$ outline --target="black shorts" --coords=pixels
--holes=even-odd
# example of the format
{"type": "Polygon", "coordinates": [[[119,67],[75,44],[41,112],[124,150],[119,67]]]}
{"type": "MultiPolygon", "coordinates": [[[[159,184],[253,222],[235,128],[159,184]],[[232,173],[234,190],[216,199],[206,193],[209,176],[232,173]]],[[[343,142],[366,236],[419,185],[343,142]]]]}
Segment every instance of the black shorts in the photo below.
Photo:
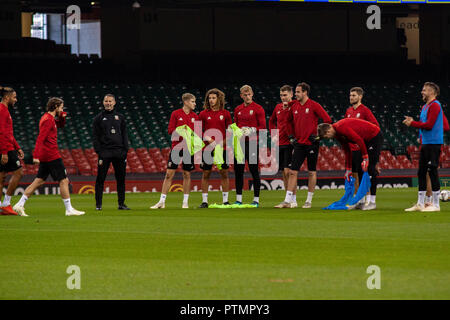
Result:
{"type": "Polygon", "coordinates": [[[361,173],[362,171],[361,165],[362,161],[362,155],[360,150],[356,150],[358,151],[352,151],[352,172],[355,173],[361,173]]]}
{"type": "Polygon", "coordinates": [[[291,167],[291,169],[295,171],[299,171],[305,159],[307,159],[307,163],[308,171],[316,171],[316,167],[318,158],[319,150],[319,144],[317,143],[310,145],[301,145],[297,143],[294,147],[293,156],[291,167]]]}
{"type": "Polygon", "coordinates": [[[185,171],[190,171],[194,170],[195,166],[194,165],[194,156],[190,156],[186,162],[187,163],[183,162],[183,149],[171,149],[171,150],[169,154],[169,158],[167,166],[167,169],[171,169],[176,170],[181,162],[182,164],[182,169],[185,171]],[[172,157],[172,153],[173,151],[175,156],[178,151],[179,160],[175,159],[178,157],[172,157]]]}
{"type": "Polygon", "coordinates": [[[381,133],[379,133],[379,134],[369,141],[366,144],[369,160],[369,166],[371,166],[375,167],[379,160],[381,149],[381,147],[383,139],[381,133]]]}
{"type": "Polygon", "coordinates": [[[0,172],[13,172],[21,168],[22,167],[20,161],[18,157],[17,151],[13,150],[7,153],[8,157],[8,161],[5,165],[1,165],[0,163],[0,172]]]}
{"type": "MultiPolygon", "coordinates": [[[[204,155],[204,153],[202,153],[202,163],[199,167],[203,170],[211,170],[213,165],[213,163],[209,163],[204,155]]],[[[223,151],[223,156],[224,162],[221,167],[223,169],[229,169],[229,165],[227,163],[226,153],[227,153],[225,149],[223,151]]],[[[212,160],[214,156],[213,152],[215,151],[213,151],[210,152],[211,158],[212,160]]],[[[207,150],[206,152],[208,152],[207,150]]]]}
{"type": "Polygon", "coordinates": [[[293,155],[293,151],[294,147],[291,145],[282,145],[280,146],[279,147],[279,170],[282,171],[286,168],[290,168],[292,161],[293,155]]]}
{"type": "Polygon", "coordinates": [[[38,178],[45,180],[47,179],[50,174],[51,176],[54,181],[58,181],[58,182],[66,178],[67,178],[67,173],[65,167],[61,158],[48,162],[40,162],[37,177],[38,178]]]}
{"type": "Polygon", "coordinates": [[[439,165],[439,161],[441,150],[441,144],[423,144],[420,150],[419,167],[438,167],[439,165]]]}

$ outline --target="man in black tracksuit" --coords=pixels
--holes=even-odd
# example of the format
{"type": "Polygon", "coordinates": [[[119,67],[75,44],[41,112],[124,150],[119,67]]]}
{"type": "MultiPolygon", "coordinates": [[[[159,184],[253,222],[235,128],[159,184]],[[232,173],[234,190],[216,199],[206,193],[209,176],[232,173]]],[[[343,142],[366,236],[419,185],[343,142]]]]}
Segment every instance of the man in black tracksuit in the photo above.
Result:
{"type": "Polygon", "coordinates": [[[125,186],[126,164],[127,153],[129,148],[127,131],[124,116],[113,109],[116,103],[114,95],[108,93],[104,98],[103,103],[105,110],[95,117],[93,123],[93,143],[95,152],[98,154],[98,173],[95,188],[96,210],[102,210],[102,199],[105,179],[111,163],[113,164],[117,186],[118,202],[118,210],[130,210],[124,203],[125,199],[125,186]]]}

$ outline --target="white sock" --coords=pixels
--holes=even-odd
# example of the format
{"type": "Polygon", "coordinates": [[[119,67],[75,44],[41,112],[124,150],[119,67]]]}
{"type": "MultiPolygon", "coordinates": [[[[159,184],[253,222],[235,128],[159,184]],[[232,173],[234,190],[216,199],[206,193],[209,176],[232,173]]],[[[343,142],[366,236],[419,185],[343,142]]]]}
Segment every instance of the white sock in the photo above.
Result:
{"type": "Polygon", "coordinates": [[[296,194],[293,194],[292,197],[292,202],[296,202],[295,203],[297,202],[296,198],[296,194]]]}
{"type": "Polygon", "coordinates": [[[222,192],[223,198],[223,203],[225,203],[229,201],[228,198],[229,193],[227,192],[222,192]]]}
{"type": "Polygon", "coordinates": [[[432,203],[432,196],[425,196],[425,203],[432,203]]]}
{"type": "Polygon", "coordinates": [[[433,206],[438,207],[436,208],[440,208],[440,204],[439,199],[440,191],[433,191],[432,194],[432,198],[433,206]]]}
{"type": "Polygon", "coordinates": [[[208,193],[202,193],[202,202],[208,203],[208,193]]]}
{"type": "Polygon", "coordinates": [[[254,202],[258,202],[259,204],[259,197],[254,197],[253,200],[254,202]]]}
{"type": "Polygon", "coordinates": [[[19,206],[24,207],[25,203],[28,199],[28,198],[24,193],[17,204],[19,206]]]}
{"type": "Polygon", "coordinates": [[[187,204],[188,203],[189,195],[190,194],[184,194],[183,201],[183,203],[187,204]]]}
{"type": "Polygon", "coordinates": [[[419,191],[418,194],[418,204],[422,206],[424,206],[425,194],[426,196],[426,191],[419,191]]]}
{"type": "Polygon", "coordinates": [[[293,201],[292,200],[293,192],[289,191],[287,191],[286,194],[285,199],[284,201],[289,203],[293,201]]]}
{"type": "Polygon", "coordinates": [[[2,207],[2,201],[0,199],[0,207],[2,207]]]}
{"type": "Polygon", "coordinates": [[[164,203],[165,203],[165,202],[167,195],[166,194],[162,194],[162,192],[160,198],[159,202],[164,203]]]}
{"type": "Polygon", "coordinates": [[[241,202],[242,202],[242,194],[236,194],[236,201],[241,202]]]}
{"type": "Polygon", "coordinates": [[[72,209],[71,202],[70,198],[66,199],[62,199],[66,208],[66,210],[70,210],[72,209]]]}
{"type": "Polygon", "coordinates": [[[369,196],[370,198],[370,203],[376,203],[376,195],[371,195],[369,196]]]}
{"type": "Polygon", "coordinates": [[[306,202],[310,202],[311,204],[313,196],[314,193],[312,192],[308,192],[306,202]]]}
{"type": "Polygon", "coordinates": [[[2,206],[4,206],[5,207],[10,205],[11,196],[10,196],[6,194],[5,194],[2,206]]]}

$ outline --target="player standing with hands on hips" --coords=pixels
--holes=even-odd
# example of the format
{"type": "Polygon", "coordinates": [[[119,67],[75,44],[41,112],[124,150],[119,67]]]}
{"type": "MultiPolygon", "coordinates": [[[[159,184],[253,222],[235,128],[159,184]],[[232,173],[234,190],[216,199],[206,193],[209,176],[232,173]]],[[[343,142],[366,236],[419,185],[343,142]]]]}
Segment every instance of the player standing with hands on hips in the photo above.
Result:
{"type": "Polygon", "coordinates": [[[129,146],[127,130],[124,116],[114,110],[116,102],[114,95],[110,94],[106,94],[103,101],[104,110],[94,118],[93,125],[93,143],[95,152],[98,154],[98,171],[95,188],[96,210],[101,210],[104,185],[104,182],[111,163],[113,164],[117,187],[118,201],[118,210],[131,210],[125,204],[125,188],[126,162],[129,146]]]}
{"type": "Polygon", "coordinates": [[[33,156],[33,163],[39,164],[39,169],[37,175],[32,184],[27,187],[24,193],[18,202],[13,208],[19,215],[26,216],[24,207],[25,203],[38,187],[44,184],[50,174],[53,180],[59,182],[61,196],[66,209],[65,216],[77,216],[86,214],[85,212],[74,209],[71,204],[69,189],[69,181],[67,177],[67,173],[58,149],[57,140],[57,128],[64,127],[66,119],[66,114],[63,110],[64,106],[64,102],[61,98],[51,97],[48,102],[46,108],[47,112],[41,117],[39,124],[39,134],[37,139],[33,156]]]}

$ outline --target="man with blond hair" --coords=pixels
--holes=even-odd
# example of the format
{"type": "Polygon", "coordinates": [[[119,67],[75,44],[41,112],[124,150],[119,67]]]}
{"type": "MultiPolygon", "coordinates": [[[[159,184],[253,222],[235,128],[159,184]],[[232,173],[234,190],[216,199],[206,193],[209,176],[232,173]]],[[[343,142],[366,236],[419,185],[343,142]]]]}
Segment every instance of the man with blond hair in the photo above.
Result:
{"type": "Polygon", "coordinates": [[[247,161],[249,169],[253,179],[254,189],[254,196],[252,205],[259,206],[259,199],[261,182],[258,163],[259,165],[258,138],[258,130],[266,128],[265,111],[261,106],[253,101],[253,91],[250,85],[245,85],[240,88],[240,96],[244,102],[235,108],[234,113],[234,121],[238,127],[242,129],[245,137],[243,142],[244,146],[244,163],[238,163],[235,157],[234,162],[236,193],[236,200],[235,204],[242,205],[242,194],[244,179],[245,160],[247,161]]]}
{"type": "Polygon", "coordinates": [[[184,142],[182,137],[178,137],[174,140],[173,134],[177,127],[186,125],[194,131],[194,123],[199,120],[198,116],[194,111],[196,104],[196,99],[194,95],[190,93],[184,93],[182,96],[183,107],[172,112],[169,122],[168,129],[168,134],[172,136],[172,147],[169,155],[169,159],[166,173],[162,188],[160,199],[151,209],[156,209],[165,208],[165,203],[169,189],[178,166],[182,163],[183,175],[183,192],[184,194],[182,208],[189,208],[188,204],[191,182],[191,177],[190,173],[194,168],[194,157],[183,157],[183,149],[188,150],[182,146],[184,142]],[[182,158],[189,159],[185,163],[182,158]]]}

